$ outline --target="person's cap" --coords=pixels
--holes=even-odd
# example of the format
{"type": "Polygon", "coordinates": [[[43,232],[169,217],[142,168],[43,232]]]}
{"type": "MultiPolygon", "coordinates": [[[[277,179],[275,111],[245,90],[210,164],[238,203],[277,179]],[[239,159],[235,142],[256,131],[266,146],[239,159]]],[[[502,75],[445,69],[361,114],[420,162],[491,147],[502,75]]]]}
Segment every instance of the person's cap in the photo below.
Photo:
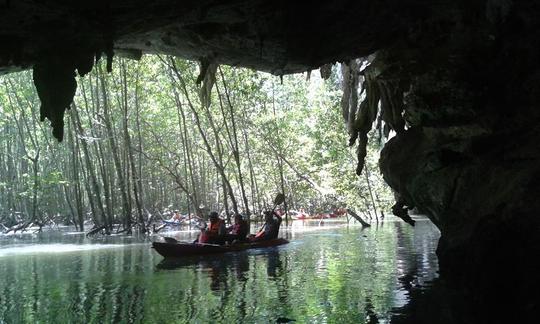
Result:
{"type": "Polygon", "coordinates": [[[209,215],[209,218],[217,218],[219,217],[218,213],[214,211],[215,212],[211,212],[209,215]]]}

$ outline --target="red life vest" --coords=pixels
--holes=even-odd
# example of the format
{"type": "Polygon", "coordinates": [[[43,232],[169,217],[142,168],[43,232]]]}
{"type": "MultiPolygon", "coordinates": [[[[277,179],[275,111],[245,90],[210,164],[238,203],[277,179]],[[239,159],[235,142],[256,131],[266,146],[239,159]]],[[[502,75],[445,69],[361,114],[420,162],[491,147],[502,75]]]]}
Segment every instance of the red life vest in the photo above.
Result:
{"type": "Polygon", "coordinates": [[[218,236],[220,227],[223,226],[224,226],[224,221],[221,219],[217,219],[219,220],[214,223],[210,222],[210,225],[208,231],[207,229],[207,234],[211,236],[218,236]]]}
{"type": "Polygon", "coordinates": [[[199,241],[197,242],[202,243],[208,243],[210,238],[209,238],[208,234],[204,231],[199,235],[199,241]]]}

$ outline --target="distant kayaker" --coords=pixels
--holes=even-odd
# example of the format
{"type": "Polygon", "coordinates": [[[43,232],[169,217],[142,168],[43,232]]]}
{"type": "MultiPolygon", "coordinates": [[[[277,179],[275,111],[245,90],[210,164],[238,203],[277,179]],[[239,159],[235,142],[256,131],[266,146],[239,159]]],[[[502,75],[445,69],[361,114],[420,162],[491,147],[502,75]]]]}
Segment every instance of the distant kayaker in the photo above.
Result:
{"type": "Polygon", "coordinates": [[[198,240],[199,243],[204,243],[223,244],[226,232],[226,229],[224,220],[220,219],[217,212],[211,212],[209,216],[210,223],[208,229],[202,230],[198,240]]]}
{"type": "Polygon", "coordinates": [[[249,228],[247,222],[242,218],[244,217],[240,214],[236,214],[234,218],[234,224],[228,228],[227,227],[228,233],[225,237],[225,241],[232,242],[236,240],[237,241],[244,241],[249,231],[249,228]]]}
{"type": "Polygon", "coordinates": [[[261,229],[253,236],[250,237],[249,241],[256,241],[271,240],[277,238],[282,220],[282,217],[277,213],[273,211],[265,211],[265,223],[261,229]]]}

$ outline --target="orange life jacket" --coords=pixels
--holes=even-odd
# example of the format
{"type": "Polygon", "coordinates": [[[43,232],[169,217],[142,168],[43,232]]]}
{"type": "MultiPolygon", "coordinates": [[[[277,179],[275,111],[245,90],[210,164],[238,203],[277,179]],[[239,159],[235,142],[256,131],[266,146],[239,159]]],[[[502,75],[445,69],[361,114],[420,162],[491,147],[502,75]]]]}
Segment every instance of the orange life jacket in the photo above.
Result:
{"type": "Polygon", "coordinates": [[[210,225],[208,231],[207,229],[207,234],[211,236],[216,236],[219,234],[219,230],[223,223],[224,226],[224,222],[222,219],[218,219],[218,221],[214,223],[210,222],[210,225]]]}

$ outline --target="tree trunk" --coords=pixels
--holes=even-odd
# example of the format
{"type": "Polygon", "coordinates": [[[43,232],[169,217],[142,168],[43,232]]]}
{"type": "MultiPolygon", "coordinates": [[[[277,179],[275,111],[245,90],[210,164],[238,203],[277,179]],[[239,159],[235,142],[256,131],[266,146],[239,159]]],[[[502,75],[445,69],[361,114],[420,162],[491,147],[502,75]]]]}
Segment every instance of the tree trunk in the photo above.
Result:
{"type": "MultiPolygon", "coordinates": [[[[71,163],[72,167],[71,171],[72,179],[72,187],[74,192],[73,194],[75,202],[74,212],[76,213],[76,218],[78,222],[78,227],[81,232],[84,232],[84,218],[82,202],[80,181],[79,174],[79,161],[78,156],[79,152],[74,133],[73,120],[74,118],[71,114],[70,118],[70,122],[68,124],[68,141],[70,146],[71,152],[71,163]]],[[[68,199],[67,194],[65,199],[68,199]]],[[[68,190],[65,188],[66,192],[68,190]]]]}
{"type": "MultiPolygon", "coordinates": [[[[183,109],[183,106],[180,101],[179,95],[175,87],[173,91],[175,97],[175,101],[177,108],[178,121],[180,130],[180,136],[182,144],[183,149],[184,165],[184,169],[187,177],[189,172],[189,175],[191,190],[192,199],[196,213],[199,217],[203,217],[202,212],[199,207],[200,205],[200,201],[195,178],[194,173],[194,162],[193,158],[191,141],[187,130],[186,119],[185,113],[183,109]]],[[[168,75],[172,78],[171,74],[168,75]]],[[[191,193],[186,193],[189,195],[191,193]]]]}
{"type": "Polygon", "coordinates": [[[364,174],[366,179],[367,184],[369,193],[370,195],[372,205],[376,220],[378,222],[379,220],[377,212],[377,207],[375,203],[373,192],[369,178],[369,173],[368,168],[366,165],[364,174]]]}
{"type": "MultiPolygon", "coordinates": [[[[207,152],[217,170],[221,175],[223,177],[233,205],[233,209],[235,213],[238,213],[238,208],[236,200],[234,196],[234,192],[225,172],[224,166],[220,164],[217,158],[213,152],[212,148],[209,143],[208,139],[202,127],[199,114],[193,105],[190,99],[188,91],[184,80],[182,76],[177,69],[173,59],[171,60],[172,68],[179,81],[185,97],[188,102],[188,106],[192,111],[199,134],[200,134],[207,152]]],[[[211,123],[214,133],[217,134],[217,130],[215,129],[215,125],[211,123]]]]}
{"type": "MultiPolygon", "coordinates": [[[[100,213],[99,216],[95,213],[93,202],[91,202],[92,207],[93,211],[93,215],[99,217],[94,217],[95,226],[107,225],[107,229],[110,233],[111,228],[110,224],[107,224],[106,219],[105,213],[101,199],[101,192],[94,169],[90,156],[89,150],[86,141],[82,138],[80,138],[79,141],[81,147],[82,147],[86,164],[88,176],[90,177],[91,183],[93,188],[92,192],[88,186],[88,196],[89,200],[93,200],[92,197],[95,197],[97,207],[100,213]]],[[[79,136],[84,137],[84,133],[80,119],[78,113],[76,104],[72,104],[72,116],[74,117],[72,120],[78,132],[79,136]]]]}
{"type": "MultiPolygon", "coordinates": [[[[241,169],[241,163],[239,150],[238,137],[237,131],[235,114],[233,106],[230,99],[229,93],[225,79],[221,67],[218,67],[219,70],[224,89],[225,96],[227,100],[228,109],[230,116],[232,128],[232,136],[228,130],[228,126],[226,125],[227,131],[229,135],[230,141],[233,148],[233,154],[237,169],[239,185],[240,185],[241,193],[244,205],[245,211],[249,222],[250,212],[249,205],[245,189],[244,181],[243,176],[241,169]]],[[[220,107],[225,121],[226,119],[226,115],[223,110],[223,105],[217,84],[216,85],[216,89],[218,93],[220,100],[220,107]]]]}
{"type": "Polygon", "coordinates": [[[127,160],[129,161],[131,174],[133,181],[133,191],[137,213],[139,226],[142,233],[146,232],[144,217],[143,216],[141,203],[139,198],[138,181],[131,142],[131,138],[129,134],[128,125],[128,103],[127,99],[128,95],[127,84],[127,74],[124,60],[122,60],[121,69],[122,74],[123,94],[123,114],[124,112],[123,121],[124,135],[125,143],[127,154],[127,160]]]}
{"type": "Polygon", "coordinates": [[[119,184],[123,209],[124,228],[128,234],[130,234],[132,225],[131,212],[129,208],[128,194],[126,188],[126,184],[121,163],[117,145],[115,139],[115,135],[112,127],[112,123],[109,111],[109,105],[107,93],[107,89],[105,77],[99,65],[97,70],[100,78],[101,86],[101,92],[103,99],[103,114],[105,126],[106,126],[109,144],[111,150],[119,184]]]}

